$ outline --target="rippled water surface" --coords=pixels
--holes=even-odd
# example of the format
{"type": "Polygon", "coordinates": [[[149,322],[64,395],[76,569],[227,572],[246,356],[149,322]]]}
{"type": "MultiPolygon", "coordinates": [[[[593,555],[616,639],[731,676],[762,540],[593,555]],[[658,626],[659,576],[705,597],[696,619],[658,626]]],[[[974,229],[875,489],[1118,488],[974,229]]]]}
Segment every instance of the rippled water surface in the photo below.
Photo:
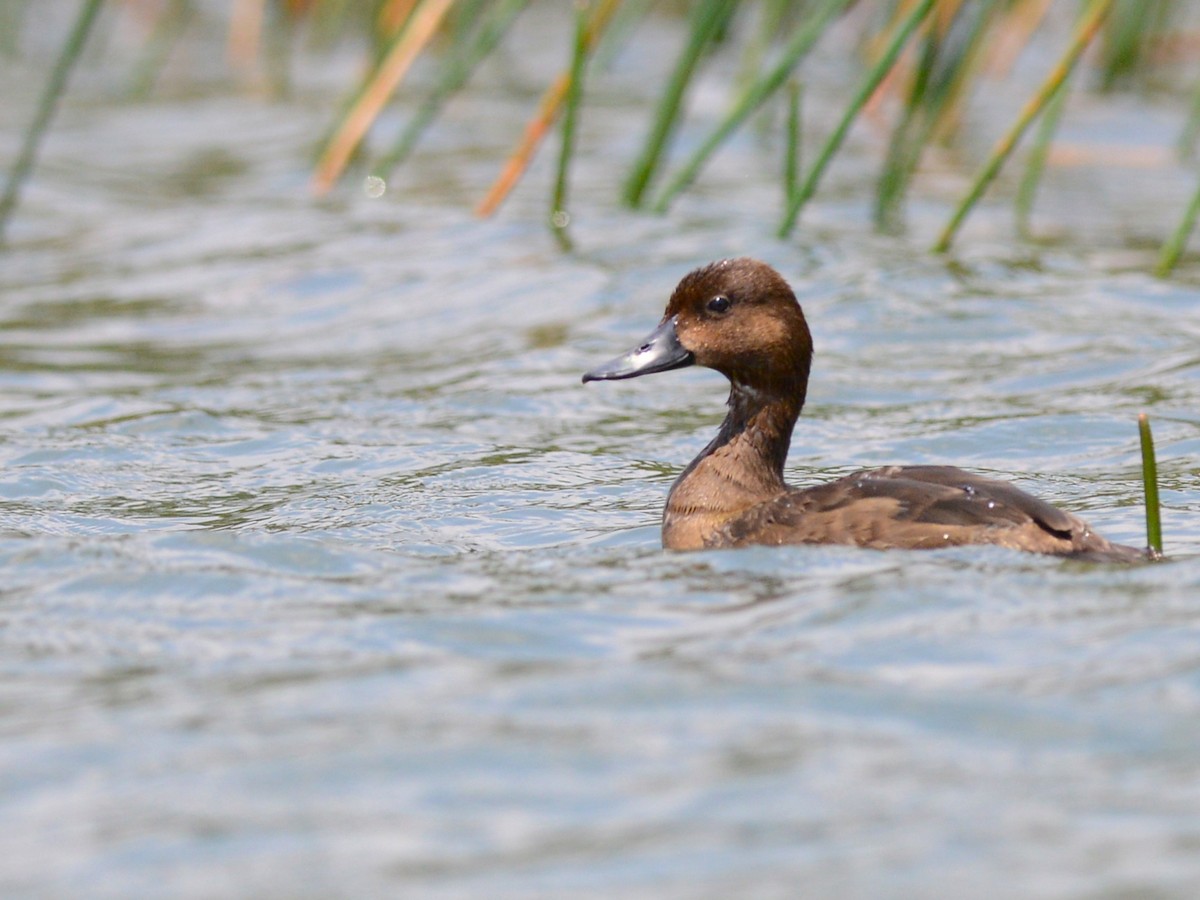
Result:
{"type": "MultiPolygon", "coordinates": [[[[0,263],[0,881],[5,896],[617,896],[1195,896],[1200,872],[1200,312],[1195,285],[1143,276],[1120,245],[1016,248],[1002,214],[991,244],[985,216],[955,259],[927,257],[921,241],[870,237],[865,194],[830,191],[791,241],[773,239],[779,191],[751,139],[733,146],[670,217],[626,215],[609,203],[645,118],[601,101],[585,116],[572,254],[562,254],[541,227],[549,155],[495,223],[468,215],[532,100],[467,96],[380,201],[353,191],[316,203],[306,191],[309,140],[324,127],[331,94],[317,88],[282,106],[218,91],[142,105],[76,101],[59,118],[0,263]],[[747,253],[767,258],[796,283],[818,346],[809,406],[797,431],[788,473],[799,484],[887,462],[952,462],[1004,477],[1084,515],[1107,537],[1138,544],[1144,533],[1135,414],[1148,410],[1156,424],[1170,564],[1125,569],[1030,557],[991,548],[908,554],[808,547],[670,555],[659,550],[657,520],[670,480],[709,438],[722,414],[723,381],[698,370],[583,387],[579,374],[645,334],[681,273],[712,258],[747,253]]],[[[612,87],[617,97],[639,78],[634,61],[612,87]]],[[[11,136],[29,107],[3,113],[11,136]]]]}

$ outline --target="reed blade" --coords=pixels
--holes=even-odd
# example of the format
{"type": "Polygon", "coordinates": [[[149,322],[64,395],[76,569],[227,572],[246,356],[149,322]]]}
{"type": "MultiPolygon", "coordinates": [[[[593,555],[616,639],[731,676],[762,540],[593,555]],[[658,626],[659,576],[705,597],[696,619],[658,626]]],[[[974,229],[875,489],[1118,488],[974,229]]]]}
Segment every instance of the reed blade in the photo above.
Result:
{"type": "Polygon", "coordinates": [[[1070,82],[1069,77],[1056,88],[1044,115],[1041,119],[1015,200],[1016,222],[1019,235],[1028,236],[1030,231],[1030,221],[1037,189],[1040,184],[1051,145],[1066,106],[1070,82]]]}
{"type": "Polygon", "coordinates": [[[921,119],[927,115],[926,106],[929,89],[938,57],[941,42],[936,28],[930,28],[912,78],[904,108],[893,130],[877,188],[874,215],[875,226],[879,231],[891,232],[899,230],[900,207],[911,173],[917,164],[921,148],[918,136],[921,119]]]}
{"type": "Polygon", "coordinates": [[[44,88],[34,119],[26,133],[0,199],[0,243],[3,242],[6,225],[18,201],[21,188],[32,170],[40,143],[57,107],[58,102],[65,88],[71,71],[80,55],[104,0],[83,0],[78,14],[44,88]]]}
{"type": "Polygon", "coordinates": [[[808,175],[789,205],[778,231],[779,237],[786,237],[792,230],[802,207],[812,196],[826,168],[844,140],[854,120],[896,62],[908,39],[930,12],[937,0],[922,0],[899,25],[883,54],[860,84],[837,126],[825,143],[808,175]]]}
{"type": "Polygon", "coordinates": [[[783,174],[785,205],[790,204],[797,191],[802,161],[802,115],[801,110],[803,86],[794,80],[788,83],[785,152],[783,174]]]}
{"type": "Polygon", "coordinates": [[[431,92],[416,110],[390,150],[372,164],[372,174],[386,178],[408,157],[429,125],[433,122],[451,97],[464,86],[478,65],[491,54],[517,17],[528,6],[529,0],[499,0],[487,13],[470,40],[450,59],[431,92]]]}
{"type": "Polygon", "coordinates": [[[1200,137],[1200,81],[1193,87],[1190,101],[1188,116],[1178,141],[1178,153],[1183,160],[1190,161],[1195,158],[1197,138],[1200,137]]]}
{"type": "Polygon", "coordinates": [[[1101,43],[1100,54],[1101,85],[1104,90],[1110,90],[1123,81],[1128,81],[1144,69],[1142,61],[1160,30],[1170,6],[1174,4],[1176,0],[1138,0],[1116,4],[1107,24],[1101,43]]]}
{"type": "Polygon", "coordinates": [[[1147,544],[1160,556],[1163,550],[1160,506],[1156,457],[1149,419],[1145,413],[1140,413],[1138,417],[1139,434],[1141,448],[1147,531],[1147,544]]]}
{"type": "Polygon", "coordinates": [[[678,123],[681,106],[692,77],[704,52],[726,24],[737,6],[737,0],[703,0],[693,7],[688,38],[675,64],[654,116],[652,128],[624,187],[624,201],[631,207],[636,208],[642,205],[644,194],[660,163],[678,123]]]}
{"type": "Polygon", "coordinates": [[[1188,239],[1195,226],[1197,217],[1200,213],[1200,185],[1199,183],[1181,220],[1172,234],[1163,245],[1161,249],[1155,272],[1160,277],[1165,277],[1173,271],[1186,245],[1188,239]]]}
{"type": "Polygon", "coordinates": [[[784,49],[779,60],[773,68],[745,88],[731,110],[694,152],[670,180],[653,204],[654,211],[664,212],[676,196],[692,183],[708,160],[720,145],[785,82],[793,70],[812,48],[835,16],[848,6],[851,0],[825,0],[801,24],[784,49]]]}
{"type": "Polygon", "coordinates": [[[939,4],[926,25],[923,51],[914,71],[907,101],[890,140],[888,154],[876,191],[875,224],[881,232],[899,232],[903,227],[903,202],[926,148],[957,127],[957,113],[964,95],[978,71],[987,46],[986,35],[994,31],[999,4],[993,0],[978,0],[970,4],[939,4]]]}
{"type": "Polygon", "coordinates": [[[1046,108],[1053,96],[1072,71],[1087,47],[1095,37],[1113,5],[1113,0],[1091,0],[1077,26],[1070,43],[1061,57],[1037,91],[1026,103],[1016,120],[995,147],[933,246],[934,252],[946,252],[966,216],[978,201],[996,176],[1033,120],[1046,108]]]}
{"type": "Polygon", "coordinates": [[[569,85],[564,102],[564,110],[561,134],[561,144],[549,219],[551,230],[563,251],[571,251],[572,245],[568,230],[570,219],[567,203],[570,162],[573,156],[578,115],[582,93],[582,85],[589,48],[587,37],[587,17],[584,8],[580,7],[576,13],[576,23],[569,74],[569,85]]]}
{"type": "Polygon", "coordinates": [[[318,160],[312,182],[314,191],[319,194],[327,193],[349,162],[354,152],[419,54],[430,41],[454,0],[424,0],[411,14],[403,30],[396,35],[381,62],[325,147],[318,160]]]}
{"type": "MultiPolygon", "coordinates": [[[[520,141],[487,193],[474,210],[477,216],[485,218],[495,213],[527,169],[540,144],[560,110],[570,87],[570,72],[562,72],[543,95],[536,113],[527,125],[520,141]]],[[[596,44],[614,14],[621,4],[621,0],[599,0],[589,16],[585,39],[589,50],[596,44]]]]}

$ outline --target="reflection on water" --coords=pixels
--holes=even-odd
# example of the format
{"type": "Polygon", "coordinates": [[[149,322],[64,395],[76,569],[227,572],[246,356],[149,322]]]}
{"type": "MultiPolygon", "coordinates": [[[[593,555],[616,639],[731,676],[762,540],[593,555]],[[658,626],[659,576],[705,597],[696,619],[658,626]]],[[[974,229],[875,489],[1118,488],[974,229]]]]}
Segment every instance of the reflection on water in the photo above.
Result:
{"type": "MultiPolygon", "coordinates": [[[[470,221],[457,194],[492,174],[464,143],[450,167],[427,155],[374,202],[355,190],[327,205],[307,200],[302,136],[320,132],[319,116],[247,100],[198,97],[160,108],[67,109],[0,268],[0,620],[1,700],[0,883],[6,893],[357,896],[412,891],[461,895],[792,895],[799,882],[814,896],[1186,894],[1200,879],[1200,654],[1200,510],[1196,479],[1200,454],[1200,318],[1193,288],[1112,270],[1080,250],[969,249],[951,264],[865,233],[866,201],[817,204],[797,241],[775,242],[776,185],[747,178],[749,147],[735,148],[670,219],[580,208],[572,225],[580,253],[563,257],[542,228],[539,187],[528,187],[498,224],[470,221]],[[1136,544],[1142,533],[1135,413],[1155,417],[1172,564],[1127,570],[1027,557],[987,548],[903,555],[818,547],[667,556],[658,549],[657,517],[673,475],[706,442],[721,414],[722,382],[709,372],[678,372],[595,391],[579,384],[580,373],[647,331],[681,272],[716,256],[762,254],[797,282],[818,343],[810,405],[796,433],[790,477],[805,484],[864,465],[953,461],[1005,477],[1080,512],[1110,538],[1136,544]]],[[[579,194],[607,191],[620,109],[601,106],[589,124],[579,194]]]]}

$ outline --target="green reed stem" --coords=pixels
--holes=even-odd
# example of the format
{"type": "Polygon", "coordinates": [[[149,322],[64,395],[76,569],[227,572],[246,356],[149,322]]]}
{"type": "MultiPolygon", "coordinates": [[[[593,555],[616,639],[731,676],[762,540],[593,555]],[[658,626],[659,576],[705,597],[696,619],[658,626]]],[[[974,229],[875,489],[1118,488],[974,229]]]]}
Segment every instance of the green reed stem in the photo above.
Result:
{"type": "MultiPolygon", "coordinates": [[[[786,27],[786,19],[789,9],[803,6],[792,0],[760,0],[758,14],[758,20],[740,55],[733,80],[736,90],[740,91],[753,81],[762,70],[768,53],[786,27]]],[[[723,36],[718,35],[718,41],[723,36]]]]}
{"type": "Polygon", "coordinates": [[[1200,134],[1200,82],[1198,82],[1193,89],[1190,101],[1188,117],[1179,139],[1178,146],[1178,152],[1181,158],[1189,161],[1195,157],[1197,138],[1200,134]]]}
{"type": "Polygon", "coordinates": [[[1034,200],[1043,175],[1050,148],[1066,107],[1070,80],[1066,79],[1055,90],[1046,109],[1045,115],[1041,118],[1022,180],[1017,191],[1015,206],[1018,232],[1022,235],[1028,235],[1034,200]]]}
{"type": "Polygon", "coordinates": [[[560,151],[549,219],[551,230],[564,252],[573,248],[568,229],[570,218],[567,208],[570,163],[573,156],[583,80],[588,52],[588,17],[586,4],[578,3],[576,14],[576,21],[568,87],[564,102],[560,151]]]}
{"type": "Polygon", "coordinates": [[[774,67],[745,88],[730,111],[670,180],[652,205],[655,211],[664,212],[673,199],[694,181],[699,172],[718,147],[756,110],[778,89],[783,85],[790,74],[825,31],[829,23],[852,0],[823,0],[797,30],[782,51],[780,60],[774,67]]]}
{"type": "Polygon", "coordinates": [[[802,127],[801,106],[803,86],[795,81],[789,81],[788,86],[788,104],[786,126],[786,140],[783,179],[784,177],[785,204],[790,204],[797,190],[801,165],[801,131],[802,127]]]}
{"type": "Polygon", "coordinates": [[[448,15],[444,33],[444,38],[450,47],[461,47],[469,40],[486,8],[490,5],[489,0],[458,0],[453,9],[448,15]]]}
{"type": "Polygon", "coordinates": [[[1139,413],[1138,420],[1142,459],[1143,480],[1146,510],[1147,538],[1148,545],[1161,555],[1163,549],[1160,505],[1158,487],[1158,479],[1155,450],[1148,417],[1145,413],[1139,413]]]}
{"type": "Polygon", "coordinates": [[[940,41],[935,29],[929,29],[900,118],[893,130],[877,189],[874,218],[876,228],[881,231],[899,231],[899,209],[911,173],[917,163],[923,142],[916,137],[918,122],[925,103],[937,60],[940,41]]]}
{"type": "Polygon", "coordinates": [[[1195,225],[1197,217],[1200,213],[1200,185],[1198,185],[1184,214],[1174,232],[1162,246],[1154,273],[1160,277],[1166,277],[1175,267],[1186,245],[1188,239],[1195,225]]]}
{"type": "Polygon", "coordinates": [[[1124,2],[1116,4],[1104,35],[1101,48],[1099,64],[1102,90],[1110,90],[1142,68],[1150,41],[1160,29],[1168,7],[1174,4],[1175,0],[1137,0],[1137,2],[1124,2]]]}
{"type": "Polygon", "coordinates": [[[599,39],[596,50],[590,58],[589,69],[598,67],[606,71],[612,67],[615,59],[637,30],[638,26],[648,15],[652,7],[658,5],[658,0],[624,0],[613,15],[599,39]]]}
{"type": "Polygon", "coordinates": [[[737,0],[703,0],[693,7],[688,39],[677,60],[655,114],[651,131],[625,185],[624,201],[635,209],[642,204],[644,193],[662,159],[664,151],[678,123],[682,102],[695,70],[706,48],[724,26],[737,5],[737,0]]]}
{"type": "Polygon", "coordinates": [[[903,226],[902,211],[903,201],[924,151],[947,126],[947,121],[977,68],[981,49],[998,5],[994,0],[979,0],[975,3],[960,5],[946,28],[926,28],[923,45],[903,112],[891,136],[888,153],[876,192],[875,223],[880,232],[899,231],[903,226]]]}
{"type": "Polygon", "coordinates": [[[373,163],[371,173],[386,178],[412,151],[426,129],[436,118],[450,97],[463,87],[477,66],[494,50],[517,16],[528,4],[530,0],[500,0],[490,8],[480,26],[469,41],[449,60],[434,87],[414,113],[390,150],[373,163]]]}
{"type": "Polygon", "coordinates": [[[51,120],[72,68],[78,59],[104,0],[83,0],[77,17],[43,91],[34,120],[25,135],[21,148],[10,172],[3,194],[0,198],[0,241],[3,241],[5,227],[18,200],[20,189],[32,169],[42,137],[51,120]]]}
{"type": "Polygon", "coordinates": [[[922,0],[901,23],[881,57],[860,84],[837,126],[824,145],[807,177],[790,204],[778,231],[780,237],[786,237],[792,230],[802,207],[814,193],[827,165],[840,147],[856,117],[887,74],[891,70],[912,33],[928,15],[937,0],[922,0]]]}
{"type": "Polygon", "coordinates": [[[1085,11],[1066,50],[1033,97],[1026,103],[1017,119],[995,147],[971,186],[933,246],[935,252],[947,251],[964,219],[996,176],[1033,120],[1046,108],[1055,93],[1066,79],[1096,34],[1113,4],[1113,0],[1092,0],[1085,11]]]}

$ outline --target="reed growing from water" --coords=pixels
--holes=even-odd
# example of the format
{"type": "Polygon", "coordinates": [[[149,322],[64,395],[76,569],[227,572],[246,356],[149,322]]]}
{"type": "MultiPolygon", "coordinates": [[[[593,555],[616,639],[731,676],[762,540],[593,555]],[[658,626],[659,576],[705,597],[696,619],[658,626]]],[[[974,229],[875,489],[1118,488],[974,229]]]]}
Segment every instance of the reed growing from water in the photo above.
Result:
{"type": "Polygon", "coordinates": [[[25,134],[0,198],[0,242],[2,242],[8,220],[16,206],[21,188],[32,170],[40,143],[50,123],[59,100],[66,87],[69,76],[80,56],[104,0],[83,0],[79,12],[50,73],[38,104],[35,116],[25,134]]]}
{"type": "Polygon", "coordinates": [[[584,9],[581,5],[576,11],[576,28],[569,73],[556,178],[549,219],[552,232],[563,249],[571,250],[572,243],[567,229],[570,223],[570,215],[567,201],[570,164],[574,153],[576,129],[582,93],[584,73],[589,54],[588,21],[584,9]]]}
{"type": "MultiPolygon", "coordinates": [[[[874,214],[877,228],[893,231],[903,228],[903,205],[930,147],[953,144],[971,118],[965,113],[972,96],[996,88],[1036,35],[1055,61],[958,199],[933,247],[948,250],[965,220],[1016,155],[1027,131],[1037,125],[1014,200],[1018,233],[1026,232],[1038,185],[1045,180],[1054,137],[1074,98],[1090,90],[1113,90],[1167,72],[1171,47],[1190,40],[1196,14],[1184,0],[1081,0],[1074,27],[1060,32],[1045,25],[1066,6],[1047,0],[888,0],[876,4],[847,0],[695,0],[675,14],[681,37],[647,117],[645,134],[621,184],[621,200],[631,207],[664,211],[698,179],[723,144],[774,103],[784,111],[781,142],[786,143],[780,235],[789,234],[864,113],[882,138],[874,214]],[[831,41],[842,47],[857,43],[861,75],[828,134],[800,121],[794,85],[804,79],[803,66],[814,50],[831,41]],[[688,120],[688,95],[721,56],[739,58],[726,112],[708,124],[688,120]],[[807,168],[799,167],[801,131],[817,150],[807,168]],[[685,127],[695,134],[688,151],[676,159],[676,139],[685,127]]],[[[562,40],[565,58],[601,69],[657,10],[652,0],[578,0],[581,31],[565,26],[554,5],[530,0],[230,0],[228,44],[231,67],[240,72],[261,59],[278,59],[279,80],[304,35],[310,48],[356,39],[363,45],[364,71],[321,142],[312,182],[318,192],[331,190],[354,164],[385,180],[408,159],[445,109],[505,44],[516,24],[538,18],[547,40],[562,40]],[[398,105],[404,118],[397,139],[377,150],[372,141],[382,112],[398,105]],[[407,75],[417,65],[434,66],[435,74],[420,91],[408,86],[407,75]]],[[[150,96],[169,55],[199,25],[212,20],[211,9],[197,0],[110,0],[106,16],[157,15],[128,79],[132,96],[150,96]]],[[[568,68],[546,86],[521,138],[475,211],[482,217],[495,212],[524,174],[559,116],[579,117],[581,69],[568,68]]],[[[0,234],[13,208],[58,98],[103,1],[82,0],[78,20],[53,68],[0,200],[0,234]]],[[[1200,189],[1164,240],[1157,271],[1165,275],[1177,265],[1200,210],[1200,189]]],[[[1192,155],[1200,128],[1200,85],[1177,84],[1181,113],[1180,153],[1192,155]]],[[[566,128],[553,190],[561,200],[576,138],[574,121],[566,128]]],[[[21,47],[10,34],[5,46],[21,47]]]]}
{"type": "Polygon", "coordinates": [[[1139,432],[1141,449],[1148,546],[1161,556],[1163,548],[1156,456],[1149,420],[1145,413],[1141,413],[1138,418],[1139,432]]]}

